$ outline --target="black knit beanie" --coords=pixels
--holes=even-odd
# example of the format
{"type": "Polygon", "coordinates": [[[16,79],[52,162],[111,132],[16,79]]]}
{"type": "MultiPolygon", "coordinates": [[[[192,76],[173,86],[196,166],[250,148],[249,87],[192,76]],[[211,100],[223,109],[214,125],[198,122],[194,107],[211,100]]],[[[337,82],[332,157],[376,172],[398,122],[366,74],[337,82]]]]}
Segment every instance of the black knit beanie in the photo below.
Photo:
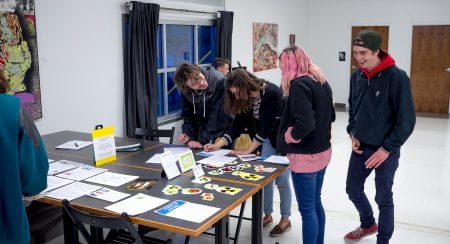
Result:
{"type": "Polygon", "coordinates": [[[367,48],[374,51],[380,49],[380,45],[382,40],[381,36],[378,32],[371,30],[361,30],[356,36],[353,40],[353,45],[355,46],[359,46],[367,48]]]}

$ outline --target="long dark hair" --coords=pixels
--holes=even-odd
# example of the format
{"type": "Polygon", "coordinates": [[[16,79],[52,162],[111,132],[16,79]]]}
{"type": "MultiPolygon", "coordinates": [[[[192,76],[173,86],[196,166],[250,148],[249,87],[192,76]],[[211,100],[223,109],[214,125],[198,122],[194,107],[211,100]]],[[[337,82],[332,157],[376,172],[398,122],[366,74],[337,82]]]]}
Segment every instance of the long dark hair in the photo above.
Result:
{"type": "Polygon", "coordinates": [[[2,72],[0,72],[0,93],[6,93],[9,89],[9,84],[4,77],[2,72]]]}
{"type": "Polygon", "coordinates": [[[267,81],[259,78],[254,75],[243,69],[236,69],[228,75],[226,82],[226,89],[224,105],[225,111],[234,115],[244,113],[252,109],[251,92],[258,92],[262,90],[264,85],[267,81]],[[238,92],[238,97],[229,91],[231,87],[237,88],[238,92]]]}

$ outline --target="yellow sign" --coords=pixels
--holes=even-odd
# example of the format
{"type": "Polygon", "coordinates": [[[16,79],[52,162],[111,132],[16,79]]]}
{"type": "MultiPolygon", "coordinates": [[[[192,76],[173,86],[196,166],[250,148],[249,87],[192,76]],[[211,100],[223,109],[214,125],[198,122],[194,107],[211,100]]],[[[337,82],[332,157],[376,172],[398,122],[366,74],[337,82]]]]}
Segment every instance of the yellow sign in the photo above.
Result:
{"type": "Polygon", "coordinates": [[[116,160],[116,153],[114,133],[114,127],[110,126],[111,127],[107,127],[93,130],[92,133],[94,151],[95,163],[96,167],[107,163],[116,160]]]}

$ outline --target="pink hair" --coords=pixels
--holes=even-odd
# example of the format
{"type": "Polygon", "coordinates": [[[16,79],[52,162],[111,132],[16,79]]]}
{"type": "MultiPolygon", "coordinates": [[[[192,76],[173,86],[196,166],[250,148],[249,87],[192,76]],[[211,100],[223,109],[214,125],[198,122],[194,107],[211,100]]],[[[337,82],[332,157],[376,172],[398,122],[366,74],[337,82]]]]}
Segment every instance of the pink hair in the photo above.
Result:
{"type": "Polygon", "coordinates": [[[326,82],[326,78],[320,68],[313,63],[311,61],[308,55],[305,50],[299,47],[295,46],[291,46],[284,49],[280,57],[282,75],[281,82],[282,87],[285,94],[288,95],[289,93],[290,82],[295,79],[302,76],[309,76],[314,80],[323,84],[326,82]]]}

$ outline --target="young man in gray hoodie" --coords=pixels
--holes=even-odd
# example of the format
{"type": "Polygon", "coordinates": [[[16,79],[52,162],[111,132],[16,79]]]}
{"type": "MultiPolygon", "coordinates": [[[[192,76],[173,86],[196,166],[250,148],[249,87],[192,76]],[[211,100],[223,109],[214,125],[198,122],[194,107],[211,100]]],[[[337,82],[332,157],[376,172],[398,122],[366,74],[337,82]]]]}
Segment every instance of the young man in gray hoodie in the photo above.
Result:
{"type": "Polygon", "coordinates": [[[231,123],[231,117],[225,114],[223,105],[224,99],[224,84],[225,78],[223,74],[212,68],[202,68],[196,65],[185,63],[178,67],[174,79],[175,83],[181,91],[182,95],[182,111],[181,115],[184,121],[182,128],[182,132],[178,137],[179,143],[187,143],[190,148],[203,148],[203,145],[213,142],[216,138],[221,136],[231,123]]]}

